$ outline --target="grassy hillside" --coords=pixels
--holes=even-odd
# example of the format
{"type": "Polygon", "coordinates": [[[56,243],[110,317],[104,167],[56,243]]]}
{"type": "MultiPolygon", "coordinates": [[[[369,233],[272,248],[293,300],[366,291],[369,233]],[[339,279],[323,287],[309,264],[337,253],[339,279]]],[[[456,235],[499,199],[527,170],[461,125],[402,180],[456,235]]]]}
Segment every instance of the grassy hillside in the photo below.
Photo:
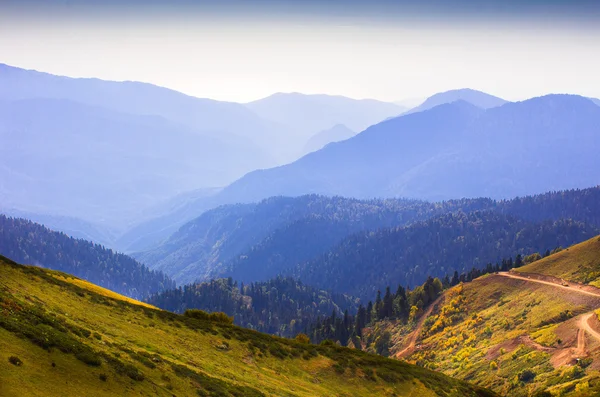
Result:
{"type": "Polygon", "coordinates": [[[137,395],[180,396],[415,396],[493,396],[490,392],[435,372],[407,364],[335,346],[317,346],[270,336],[230,325],[227,317],[196,312],[193,316],[183,316],[159,310],[91,285],[66,274],[34,267],[21,266],[0,256],[0,393],[3,397],[84,395],[89,396],[137,395]]]}
{"type": "MultiPolygon", "coordinates": [[[[428,314],[415,324],[380,323],[370,329],[371,333],[391,332],[393,341],[392,354],[425,367],[490,388],[503,395],[518,396],[530,396],[546,390],[553,396],[595,396],[600,394],[600,325],[596,313],[600,305],[600,289],[573,284],[567,285],[553,278],[522,274],[518,272],[502,273],[482,277],[470,283],[462,284],[447,291],[428,314]],[[408,342],[416,333],[416,343],[411,347],[408,342]]],[[[577,264],[598,263],[600,256],[598,236],[588,241],[519,269],[544,273],[547,269],[555,275],[576,274],[577,264]]]]}
{"type": "Polygon", "coordinates": [[[561,251],[555,254],[517,269],[519,272],[543,274],[548,275],[575,282],[590,284],[600,288],[600,237],[594,238],[561,251]]]}

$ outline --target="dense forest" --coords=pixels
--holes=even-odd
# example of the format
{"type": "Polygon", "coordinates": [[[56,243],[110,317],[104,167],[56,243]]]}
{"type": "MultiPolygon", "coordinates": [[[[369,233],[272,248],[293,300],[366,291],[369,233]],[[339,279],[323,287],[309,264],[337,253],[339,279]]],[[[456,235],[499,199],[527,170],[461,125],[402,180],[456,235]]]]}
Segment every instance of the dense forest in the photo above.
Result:
{"type": "Polygon", "coordinates": [[[290,337],[302,332],[306,333],[311,325],[320,317],[336,312],[356,312],[357,306],[356,300],[341,294],[334,294],[305,285],[301,282],[291,278],[283,278],[279,277],[268,281],[248,284],[239,284],[231,279],[219,279],[208,282],[187,285],[151,296],[147,301],[151,304],[166,310],[182,313],[189,309],[199,309],[211,312],[222,312],[234,317],[235,324],[267,333],[290,337]]]}
{"type": "MultiPolygon", "coordinates": [[[[235,274],[233,269],[245,272],[241,267],[249,266],[252,270],[250,275],[258,268],[277,269],[290,261],[306,260],[325,251],[347,235],[365,230],[404,225],[417,220],[427,219],[433,213],[443,213],[448,204],[435,205],[421,201],[397,199],[383,200],[361,200],[348,198],[306,195],[298,197],[273,197],[256,204],[227,205],[208,211],[183,226],[164,243],[149,251],[133,254],[136,258],[154,269],[165,271],[179,283],[190,283],[198,280],[203,281],[227,275],[239,279],[247,274],[235,274]],[[241,258],[247,259],[239,263],[233,263],[241,258]]],[[[278,271],[271,271],[268,278],[243,278],[247,282],[275,277],[278,271]]]]}
{"type": "Polygon", "coordinates": [[[500,201],[483,198],[454,200],[436,203],[413,200],[393,199],[362,200],[314,195],[295,197],[273,197],[256,204],[228,205],[209,211],[185,225],[167,241],[153,250],[135,256],[153,268],[162,270],[181,282],[205,281],[213,278],[230,277],[247,283],[269,279],[299,264],[326,253],[351,235],[362,232],[406,226],[445,214],[461,211],[467,213],[475,211],[490,210],[502,214],[515,216],[530,221],[572,219],[600,229],[600,186],[588,189],[561,191],[500,201]]]}
{"type": "Polygon", "coordinates": [[[330,340],[345,346],[349,345],[360,349],[364,346],[374,353],[387,355],[390,341],[389,334],[375,340],[371,340],[363,334],[363,329],[381,320],[396,320],[406,323],[413,323],[423,314],[424,310],[438,298],[444,290],[462,283],[469,282],[483,275],[495,272],[506,271],[533,262],[560,250],[562,248],[558,247],[552,251],[546,250],[543,254],[535,253],[524,256],[517,254],[515,258],[503,259],[495,264],[489,263],[481,269],[475,268],[460,274],[456,271],[451,275],[446,274],[443,278],[428,277],[426,281],[412,290],[401,285],[394,291],[388,286],[383,294],[379,290],[374,301],[369,301],[367,305],[360,304],[355,315],[347,312],[342,316],[338,313],[333,312],[330,316],[320,317],[310,328],[308,334],[313,343],[320,343],[326,340],[330,340]]]}
{"type": "Polygon", "coordinates": [[[357,234],[349,237],[327,253],[285,272],[302,280],[309,285],[349,294],[365,300],[374,295],[377,290],[388,284],[418,285],[424,282],[427,276],[439,277],[455,271],[464,272],[473,267],[482,269],[488,262],[495,262],[504,257],[541,251],[549,247],[569,246],[597,235],[599,229],[571,220],[548,221],[533,223],[492,211],[478,211],[470,213],[457,212],[440,216],[402,228],[393,228],[357,234]]]}
{"type": "Polygon", "coordinates": [[[119,293],[138,299],[163,290],[175,287],[175,283],[162,273],[150,270],[129,256],[114,252],[99,245],[83,240],[72,238],[63,233],[52,231],[43,226],[24,219],[7,217],[0,214],[0,254],[18,262],[40,266],[68,273],[119,293]]]}

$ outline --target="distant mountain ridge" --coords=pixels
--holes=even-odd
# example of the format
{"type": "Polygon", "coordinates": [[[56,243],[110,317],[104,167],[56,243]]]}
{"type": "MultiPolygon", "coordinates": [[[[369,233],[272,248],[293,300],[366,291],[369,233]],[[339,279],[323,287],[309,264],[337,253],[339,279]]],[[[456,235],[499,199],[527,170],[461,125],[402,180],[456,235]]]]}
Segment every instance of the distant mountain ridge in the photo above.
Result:
{"type": "Polygon", "coordinates": [[[487,109],[500,106],[509,102],[501,98],[479,91],[471,89],[457,89],[435,94],[432,96],[427,98],[423,103],[416,107],[409,110],[402,115],[404,115],[431,109],[437,106],[462,100],[482,109],[487,109]]]}
{"type": "Polygon", "coordinates": [[[207,210],[224,204],[256,202],[271,196],[297,196],[308,194],[336,195],[360,198],[385,197],[408,197],[435,201],[467,197],[507,198],[541,193],[548,191],[597,186],[600,178],[595,170],[600,167],[600,160],[596,154],[600,145],[600,108],[586,98],[570,95],[549,95],[485,110],[463,101],[438,106],[432,109],[390,119],[371,127],[351,138],[325,147],[285,166],[251,172],[211,197],[190,202],[172,214],[166,214],[136,227],[137,238],[145,243],[139,248],[145,249],[166,238],[180,226],[207,210]],[[163,234],[155,234],[155,230],[164,230],[163,234]]]}
{"type": "Polygon", "coordinates": [[[382,122],[345,141],[333,144],[285,166],[252,172],[227,187],[218,195],[223,202],[252,201],[275,195],[297,195],[311,193],[357,197],[405,197],[436,200],[466,197],[483,197],[502,198],[539,193],[544,191],[593,186],[600,182],[596,169],[600,168],[600,159],[596,154],[600,144],[600,108],[586,98],[569,95],[550,95],[516,103],[508,103],[500,107],[483,110],[462,100],[382,122]]]}
{"type": "Polygon", "coordinates": [[[298,148],[297,152],[298,156],[320,148],[331,142],[345,139],[351,136],[351,132],[343,130],[339,125],[343,125],[350,131],[361,131],[370,126],[406,110],[406,108],[396,104],[369,99],[358,100],[340,96],[316,94],[284,93],[277,93],[268,97],[245,104],[246,106],[262,118],[278,124],[287,126],[292,133],[287,136],[298,148]],[[315,135],[327,130],[333,130],[327,133],[322,133],[317,143],[311,141],[315,135]]]}
{"type": "Polygon", "coordinates": [[[342,124],[338,124],[329,129],[318,132],[309,139],[304,147],[304,152],[309,153],[318,150],[330,143],[336,142],[351,138],[353,136],[357,133],[342,124]]]}
{"type": "Polygon", "coordinates": [[[17,100],[40,98],[66,99],[90,105],[138,115],[156,115],[188,126],[199,131],[212,131],[250,139],[259,144],[266,144],[277,135],[276,126],[261,119],[244,106],[240,104],[193,97],[173,90],[146,83],[127,81],[122,82],[110,81],[93,78],[72,78],[0,64],[0,99],[17,100]]]}
{"type": "Polygon", "coordinates": [[[263,118],[281,124],[296,126],[298,131],[303,131],[307,138],[319,131],[331,128],[338,124],[345,124],[350,130],[361,131],[372,125],[381,121],[390,116],[402,111],[405,107],[391,103],[370,99],[354,99],[341,96],[317,94],[285,93],[277,93],[270,96],[246,104],[247,107],[263,118]]]}
{"type": "Polygon", "coordinates": [[[140,211],[180,192],[190,190],[200,185],[218,186],[241,176],[248,170],[269,163],[258,149],[245,139],[204,135],[188,127],[157,116],[140,116],[84,104],[65,99],[36,98],[0,103],[0,136],[4,150],[0,160],[3,177],[0,186],[1,206],[29,212],[68,216],[115,228],[126,226],[140,211]]]}

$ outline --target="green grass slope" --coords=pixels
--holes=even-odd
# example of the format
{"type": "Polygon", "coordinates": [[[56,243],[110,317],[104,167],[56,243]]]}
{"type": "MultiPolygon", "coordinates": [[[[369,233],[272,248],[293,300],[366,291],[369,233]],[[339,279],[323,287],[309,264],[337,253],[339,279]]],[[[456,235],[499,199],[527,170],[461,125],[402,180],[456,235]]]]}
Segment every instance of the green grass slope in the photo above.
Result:
{"type": "Polygon", "coordinates": [[[552,255],[514,270],[524,273],[532,273],[548,275],[566,280],[587,284],[600,287],[600,236],[598,236],[552,255]]]}
{"type": "Polygon", "coordinates": [[[0,256],[0,395],[4,397],[29,396],[240,396],[492,396],[492,392],[423,368],[336,346],[317,346],[270,336],[231,325],[226,317],[213,315],[183,316],[159,310],[116,294],[65,274],[40,268],[19,265],[0,256]]]}
{"type": "MultiPolygon", "coordinates": [[[[422,329],[410,324],[377,324],[371,332],[392,331],[394,344],[390,353],[411,362],[491,389],[502,395],[513,396],[599,396],[600,392],[600,327],[596,312],[600,307],[600,289],[574,284],[565,285],[558,279],[514,272],[484,276],[446,291],[438,303],[422,322],[422,329]],[[411,331],[418,334],[416,346],[405,354],[411,331]]],[[[560,277],[577,273],[578,266],[598,263],[600,256],[598,236],[593,239],[560,252],[518,270],[560,277]]]]}

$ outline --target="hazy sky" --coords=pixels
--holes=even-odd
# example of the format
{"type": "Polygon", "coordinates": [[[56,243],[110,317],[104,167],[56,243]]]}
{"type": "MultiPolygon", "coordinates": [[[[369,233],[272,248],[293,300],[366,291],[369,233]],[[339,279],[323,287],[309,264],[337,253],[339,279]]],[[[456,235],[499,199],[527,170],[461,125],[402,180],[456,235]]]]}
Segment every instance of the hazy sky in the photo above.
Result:
{"type": "Polygon", "coordinates": [[[171,88],[196,96],[235,101],[250,101],[278,92],[324,93],[391,101],[425,96],[448,89],[470,87],[513,100],[554,92],[565,92],[600,97],[600,0],[411,0],[331,1],[237,0],[94,1],[90,0],[0,0],[0,63],[75,77],[96,77],[113,80],[139,80],[171,88]]]}

